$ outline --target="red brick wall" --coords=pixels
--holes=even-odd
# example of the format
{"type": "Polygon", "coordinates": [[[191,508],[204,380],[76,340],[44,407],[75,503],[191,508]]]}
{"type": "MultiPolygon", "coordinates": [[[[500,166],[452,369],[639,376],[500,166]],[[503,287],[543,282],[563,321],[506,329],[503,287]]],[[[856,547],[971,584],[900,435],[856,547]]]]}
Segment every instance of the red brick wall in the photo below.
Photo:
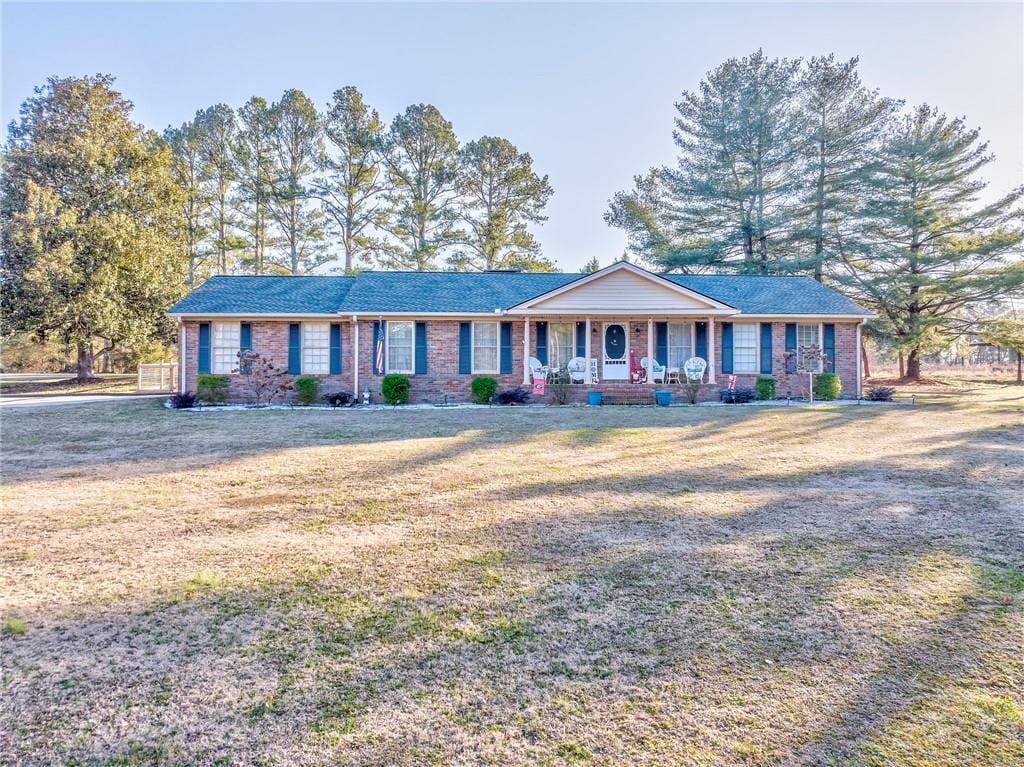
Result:
{"type": "MultiPolygon", "coordinates": [[[[471,375],[459,375],[459,320],[427,320],[428,373],[424,375],[411,375],[411,402],[445,402],[469,402],[471,375]]],[[[287,368],[288,346],[288,322],[272,321],[252,321],[253,349],[282,367],[287,368]]],[[[835,323],[836,369],[842,381],[844,396],[856,396],[856,323],[835,323]]],[[[806,375],[786,375],[784,354],[785,322],[775,322],[773,326],[773,374],[777,380],[777,396],[803,397],[807,392],[806,375]]],[[[358,394],[368,385],[374,402],[380,402],[380,376],[373,375],[373,320],[359,322],[359,363],[358,394]]],[[[321,376],[323,394],[341,390],[354,391],[353,370],[353,349],[354,325],[342,320],[342,374],[321,376]]],[[[497,375],[500,390],[522,385],[523,355],[523,320],[516,319],[512,321],[512,374],[497,375]]],[[[198,322],[185,322],[187,351],[185,389],[195,392],[198,360],[198,322]]],[[[716,385],[704,387],[700,399],[718,399],[717,391],[727,385],[727,377],[721,371],[721,322],[715,320],[715,349],[716,385]]],[[[638,360],[647,355],[647,320],[629,320],[629,343],[638,360]]],[[[649,387],[635,387],[635,393],[623,381],[600,384],[621,401],[649,401],[649,387]]],[[[591,351],[593,357],[600,354],[602,322],[615,320],[592,320],[591,351]]],[[[243,377],[233,374],[230,390],[231,400],[242,401],[247,399],[243,377]]],[[[753,386],[757,374],[737,375],[737,386],[753,386]]],[[[535,356],[537,326],[531,321],[530,355],[535,356]]],[[[584,400],[587,387],[573,387],[573,401],[584,400]]]]}

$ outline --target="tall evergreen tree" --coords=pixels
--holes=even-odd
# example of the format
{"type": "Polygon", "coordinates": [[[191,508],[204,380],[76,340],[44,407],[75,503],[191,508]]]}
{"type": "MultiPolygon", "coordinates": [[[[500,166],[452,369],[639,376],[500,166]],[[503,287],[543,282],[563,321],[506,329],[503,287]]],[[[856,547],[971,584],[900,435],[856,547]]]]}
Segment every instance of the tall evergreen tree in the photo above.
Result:
{"type": "Polygon", "coordinates": [[[590,274],[599,271],[601,268],[600,264],[596,256],[586,262],[580,270],[582,274],[590,274]]]}
{"type": "Polygon", "coordinates": [[[906,376],[918,380],[922,353],[945,343],[944,336],[972,306],[1024,292],[1024,263],[1020,259],[1024,216],[1019,205],[1024,188],[1015,189],[996,200],[982,205],[977,199],[987,184],[977,174],[994,159],[976,129],[968,129],[962,119],[953,119],[924,104],[896,122],[886,132],[876,160],[863,175],[868,198],[861,212],[863,234],[856,240],[841,243],[846,271],[839,277],[845,289],[884,318],[892,329],[898,349],[907,353],[906,376]]]}
{"type": "Polygon", "coordinates": [[[339,231],[344,254],[345,272],[351,272],[355,266],[381,251],[382,245],[374,230],[386,219],[386,201],[387,181],[381,161],[385,129],[376,110],[369,108],[356,88],[349,86],[336,91],[324,119],[325,134],[329,149],[320,157],[320,171],[314,183],[313,193],[321,200],[324,210],[331,218],[339,231]]]}
{"type": "Polygon", "coordinates": [[[285,254],[275,261],[289,273],[295,275],[309,272],[331,259],[326,247],[323,213],[317,207],[311,206],[308,186],[317,161],[322,153],[321,127],[315,106],[301,90],[289,89],[270,109],[272,148],[271,154],[272,168],[268,209],[281,233],[281,245],[285,254]]]}
{"type": "Polygon", "coordinates": [[[175,128],[168,127],[162,136],[171,151],[171,171],[181,191],[181,218],[188,264],[187,285],[194,287],[198,279],[202,277],[204,263],[209,256],[206,243],[208,215],[211,201],[208,193],[205,166],[202,156],[201,127],[193,120],[175,128]]]}
{"type": "Polygon", "coordinates": [[[485,136],[462,147],[459,153],[458,187],[461,194],[458,207],[458,216],[462,229],[457,241],[461,248],[448,262],[457,270],[516,269],[527,271],[555,271],[554,264],[541,256],[541,247],[527,228],[527,224],[547,221],[543,211],[553,192],[546,176],[540,177],[534,172],[530,155],[519,151],[512,143],[503,138],[485,136]]]}
{"type": "Polygon", "coordinates": [[[185,290],[186,252],[181,224],[182,193],[172,174],[172,152],[157,136],[131,121],[132,104],[113,88],[113,77],[103,75],[83,78],[52,78],[21,106],[20,119],[10,124],[0,185],[0,304],[5,331],[31,331],[41,338],[55,338],[77,351],[78,378],[92,377],[95,359],[120,343],[143,343],[174,331],[163,311],[185,290]],[[103,349],[95,350],[96,339],[103,339],[103,349]]]}
{"type": "Polygon", "coordinates": [[[660,168],[637,180],[637,189],[614,197],[605,220],[629,232],[631,244],[647,247],[637,254],[665,269],[691,270],[709,266],[751,273],[768,273],[789,268],[784,259],[791,233],[794,191],[802,184],[798,171],[802,134],[796,107],[798,60],[770,59],[759,51],[743,59],[730,59],[708,74],[696,92],[685,91],[676,106],[674,140],[680,152],[676,169],[660,168]]]}
{"type": "Polygon", "coordinates": [[[857,227],[856,207],[863,192],[861,171],[873,157],[882,131],[898,107],[898,102],[880,97],[877,90],[869,90],[862,85],[857,70],[858,58],[836,62],[834,55],[810,58],[800,80],[801,117],[808,135],[804,146],[804,174],[809,182],[801,195],[801,206],[794,246],[802,262],[799,267],[810,272],[816,280],[821,281],[827,265],[838,261],[837,243],[857,227]]]}
{"type": "Polygon", "coordinates": [[[249,270],[258,275],[263,273],[268,266],[267,251],[270,232],[269,210],[270,198],[273,191],[273,160],[274,138],[273,114],[265,99],[253,96],[238,112],[239,128],[234,145],[235,165],[238,177],[237,191],[238,225],[247,238],[250,251],[243,259],[249,270]]]}
{"type": "Polygon", "coordinates": [[[235,153],[238,129],[235,113],[228,105],[218,104],[198,112],[194,121],[199,131],[200,154],[209,202],[209,233],[212,239],[211,249],[215,257],[215,271],[221,274],[231,273],[233,267],[232,258],[235,252],[245,247],[245,240],[234,232],[238,221],[236,186],[238,178],[235,153]]]}
{"type": "Polygon", "coordinates": [[[457,235],[455,228],[458,187],[458,142],[452,126],[434,106],[425,104],[410,105],[404,112],[393,119],[383,155],[391,189],[388,195],[392,208],[385,227],[397,242],[377,259],[386,268],[424,270],[435,268],[438,255],[455,242],[457,235]]]}

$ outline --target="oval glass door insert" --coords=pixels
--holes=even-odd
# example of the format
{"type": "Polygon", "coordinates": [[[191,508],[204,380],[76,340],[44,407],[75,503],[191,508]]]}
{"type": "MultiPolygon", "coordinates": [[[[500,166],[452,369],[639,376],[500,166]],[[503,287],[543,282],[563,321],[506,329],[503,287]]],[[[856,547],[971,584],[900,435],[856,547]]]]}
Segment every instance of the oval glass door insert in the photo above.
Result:
{"type": "Polygon", "coordinates": [[[624,357],[625,353],[625,329],[620,325],[611,325],[606,328],[605,335],[605,354],[608,359],[620,359],[624,357]]]}

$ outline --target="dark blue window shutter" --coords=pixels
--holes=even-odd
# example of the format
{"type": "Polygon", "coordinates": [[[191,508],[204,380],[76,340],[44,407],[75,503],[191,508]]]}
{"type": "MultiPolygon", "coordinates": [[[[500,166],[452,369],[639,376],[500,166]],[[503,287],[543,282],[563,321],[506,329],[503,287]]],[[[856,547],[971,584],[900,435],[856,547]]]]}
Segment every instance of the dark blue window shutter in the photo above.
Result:
{"type": "Polygon", "coordinates": [[[501,374],[509,374],[513,372],[512,336],[512,322],[502,322],[500,326],[500,367],[499,369],[501,374]]]}
{"type": "Polygon", "coordinates": [[[425,322],[415,322],[415,373],[421,375],[427,373],[427,327],[425,322]]]}
{"type": "Polygon", "coordinates": [[[791,351],[793,354],[786,357],[786,374],[794,374],[797,370],[797,361],[796,357],[797,345],[797,332],[795,323],[786,323],[785,328],[785,351],[788,355],[791,351]]]}
{"type": "Polygon", "coordinates": [[[536,357],[542,365],[547,365],[548,357],[547,334],[548,322],[536,322],[536,357]]]}
{"type": "Polygon", "coordinates": [[[331,374],[340,374],[342,371],[342,352],[341,325],[338,323],[332,323],[330,327],[330,367],[329,369],[331,374]]]}
{"type": "Polygon", "coordinates": [[[288,373],[292,375],[298,375],[301,371],[301,327],[300,323],[289,323],[289,330],[288,361],[288,373]]]}
{"type": "Polygon", "coordinates": [[[708,359],[707,332],[707,322],[697,322],[695,329],[695,348],[694,352],[695,356],[705,360],[706,363],[708,359]]]}
{"type": "Polygon", "coordinates": [[[721,368],[723,374],[731,374],[733,371],[733,323],[724,321],[721,325],[722,353],[721,368]]]}
{"type": "Polygon", "coordinates": [[[198,374],[210,373],[211,365],[211,328],[210,323],[199,323],[199,329],[198,352],[198,374]]]}
{"type": "Polygon", "coordinates": [[[472,373],[472,330],[470,322],[461,322],[459,329],[459,373],[464,375],[472,373]]]}
{"type": "Polygon", "coordinates": [[[240,351],[252,350],[252,328],[251,323],[244,322],[240,324],[240,351]]]}
{"type": "Polygon", "coordinates": [[[576,322],[575,343],[576,349],[575,356],[580,357],[586,357],[586,322],[576,322]]]}
{"type": "Polygon", "coordinates": [[[823,346],[822,350],[826,357],[824,368],[825,372],[835,372],[835,324],[826,322],[823,326],[823,346]]]}
{"type": "Polygon", "coordinates": [[[655,358],[660,365],[668,365],[668,322],[659,322],[655,324],[655,358]]]}
{"type": "Polygon", "coordinates": [[[772,323],[760,323],[760,372],[763,374],[771,374],[773,369],[772,350],[772,323]]]}

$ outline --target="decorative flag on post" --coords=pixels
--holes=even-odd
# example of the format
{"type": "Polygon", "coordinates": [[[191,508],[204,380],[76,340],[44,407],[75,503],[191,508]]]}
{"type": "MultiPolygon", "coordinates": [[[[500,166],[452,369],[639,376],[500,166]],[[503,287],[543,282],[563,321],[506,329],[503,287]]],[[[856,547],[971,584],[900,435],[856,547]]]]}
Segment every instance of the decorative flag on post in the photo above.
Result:
{"type": "Polygon", "coordinates": [[[376,361],[375,364],[376,369],[383,373],[384,369],[384,354],[383,323],[381,323],[382,329],[378,335],[375,356],[376,361]]]}
{"type": "Polygon", "coordinates": [[[543,396],[545,392],[545,379],[542,377],[537,377],[533,379],[532,392],[534,395],[543,396]]]}
{"type": "Polygon", "coordinates": [[[736,387],[736,376],[730,374],[728,384],[728,391],[734,391],[736,387]]]}

